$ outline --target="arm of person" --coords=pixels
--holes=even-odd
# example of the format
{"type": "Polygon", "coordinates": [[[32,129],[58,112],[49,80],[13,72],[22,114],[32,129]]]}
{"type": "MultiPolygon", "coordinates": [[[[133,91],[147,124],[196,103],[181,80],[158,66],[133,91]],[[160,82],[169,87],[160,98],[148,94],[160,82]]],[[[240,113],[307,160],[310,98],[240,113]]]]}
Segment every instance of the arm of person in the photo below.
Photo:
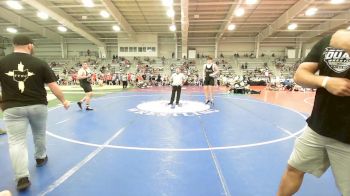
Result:
{"type": "Polygon", "coordinates": [[[85,76],[79,75],[77,77],[78,80],[89,78],[91,75],[90,74],[85,76]]]}
{"type": "Polygon", "coordinates": [[[320,88],[322,87],[332,94],[338,96],[350,96],[350,80],[345,78],[341,78],[324,76],[318,76],[314,74],[318,71],[318,63],[312,62],[305,62],[301,64],[300,65],[297,70],[294,77],[294,80],[298,85],[309,88],[320,88]]]}
{"type": "Polygon", "coordinates": [[[184,74],[182,74],[183,76],[182,80],[183,78],[182,83],[183,86],[186,82],[188,78],[189,77],[184,74]]]}
{"type": "Polygon", "coordinates": [[[79,70],[77,75],[77,79],[79,80],[84,79],[91,77],[91,74],[83,75],[83,71],[79,70]]]}
{"type": "Polygon", "coordinates": [[[50,89],[54,95],[58,98],[63,105],[65,109],[68,109],[70,104],[69,101],[68,101],[65,99],[63,94],[60,88],[56,82],[52,82],[47,84],[50,89]]]}
{"type": "Polygon", "coordinates": [[[202,77],[204,81],[205,78],[205,73],[206,65],[204,63],[203,68],[202,77]]]}
{"type": "Polygon", "coordinates": [[[211,74],[209,75],[212,77],[217,76],[217,75],[219,72],[218,66],[215,64],[213,64],[214,72],[211,74]]]}
{"type": "Polygon", "coordinates": [[[350,31],[346,30],[339,30],[335,33],[334,33],[332,37],[330,42],[330,46],[334,47],[335,48],[339,48],[344,50],[348,53],[350,54],[350,31]]]}

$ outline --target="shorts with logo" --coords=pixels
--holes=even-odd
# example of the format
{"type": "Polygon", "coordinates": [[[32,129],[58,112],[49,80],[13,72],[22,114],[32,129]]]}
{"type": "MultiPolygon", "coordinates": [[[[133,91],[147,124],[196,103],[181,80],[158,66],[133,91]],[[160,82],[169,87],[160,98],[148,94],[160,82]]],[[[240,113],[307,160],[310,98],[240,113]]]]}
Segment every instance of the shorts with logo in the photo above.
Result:
{"type": "Polygon", "coordinates": [[[80,82],[80,85],[83,89],[85,93],[92,92],[92,88],[90,83],[88,82],[80,82]]]}
{"type": "Polygon", "coordinates": [[[299,170],[313,175],[319,177],[331,166],[337,185],[343,196],[350,196],[350,145],[336,140],[331,138],[320,135],[307,126],[303,132],[296,140],[293,152],[292,153],[288,162],[289,165],[299,170]]]}

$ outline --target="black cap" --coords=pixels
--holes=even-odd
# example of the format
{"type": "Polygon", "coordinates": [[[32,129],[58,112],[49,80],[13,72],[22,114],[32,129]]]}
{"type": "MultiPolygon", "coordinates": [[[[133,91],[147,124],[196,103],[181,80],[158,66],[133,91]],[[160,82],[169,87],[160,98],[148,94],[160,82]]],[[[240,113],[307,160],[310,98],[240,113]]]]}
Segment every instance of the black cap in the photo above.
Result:
{"type": "Polygon", "coordinates": [[[16,35],[13,39],[13,44],[16,45],[23,45],[34,44],[33,40],[29,37],[25,35],[16,35]]]}

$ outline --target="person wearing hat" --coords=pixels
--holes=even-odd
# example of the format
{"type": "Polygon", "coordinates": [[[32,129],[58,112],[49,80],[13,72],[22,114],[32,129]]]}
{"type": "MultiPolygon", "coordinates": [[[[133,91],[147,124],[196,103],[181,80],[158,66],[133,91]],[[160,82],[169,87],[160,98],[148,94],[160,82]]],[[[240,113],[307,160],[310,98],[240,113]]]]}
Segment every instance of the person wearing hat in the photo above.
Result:
{"type": "Polygon", "coordinates": [[[65,98],[57,83],[56,77],[54,73],[46,62],[32,56],[34,49],[34,42],[30,37],[23,35],[16,35],[13,39],[14,52],[4,57],[0,61],[0,79],[2,95],[2,99],[1,104],[3,112],[5,125],[8,136],[9,152],[17,184],[17,188],[20,192],[30,187],[28,164],[28,152],[26,142],[26,134],[28,126],[31,126],[35,148],[35,152],[36,166],[39,167],[45,165],[48,159],[46,152],[46,135],[47,105],[47,94],[45,88],[46,83],[52,92],[62,103],[64,108],[68,109],[70,104],[65,98]]]}

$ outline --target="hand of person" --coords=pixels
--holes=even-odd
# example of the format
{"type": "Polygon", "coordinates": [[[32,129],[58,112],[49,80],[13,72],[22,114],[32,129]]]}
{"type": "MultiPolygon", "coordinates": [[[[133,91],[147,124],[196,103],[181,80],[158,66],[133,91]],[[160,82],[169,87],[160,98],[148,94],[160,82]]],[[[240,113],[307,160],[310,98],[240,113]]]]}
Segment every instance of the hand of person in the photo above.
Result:
{"type": "Polygon", "coordinates": [[[334,95],[339,96],[350,96],[350,80],[345,78],[342,78],[330,77],[325,87],[327,91],[334,95]]]}
{"type": "Polygon", "coordinates": [[[215,74],[209,74],[210,77],[215,77],[215,74]]]}
{"type": "Polygon", "coordinates": [[[63,103],[64,108],[67,110],[70,106],[70,102],[67,100],[66,99],[63,103]]]}

